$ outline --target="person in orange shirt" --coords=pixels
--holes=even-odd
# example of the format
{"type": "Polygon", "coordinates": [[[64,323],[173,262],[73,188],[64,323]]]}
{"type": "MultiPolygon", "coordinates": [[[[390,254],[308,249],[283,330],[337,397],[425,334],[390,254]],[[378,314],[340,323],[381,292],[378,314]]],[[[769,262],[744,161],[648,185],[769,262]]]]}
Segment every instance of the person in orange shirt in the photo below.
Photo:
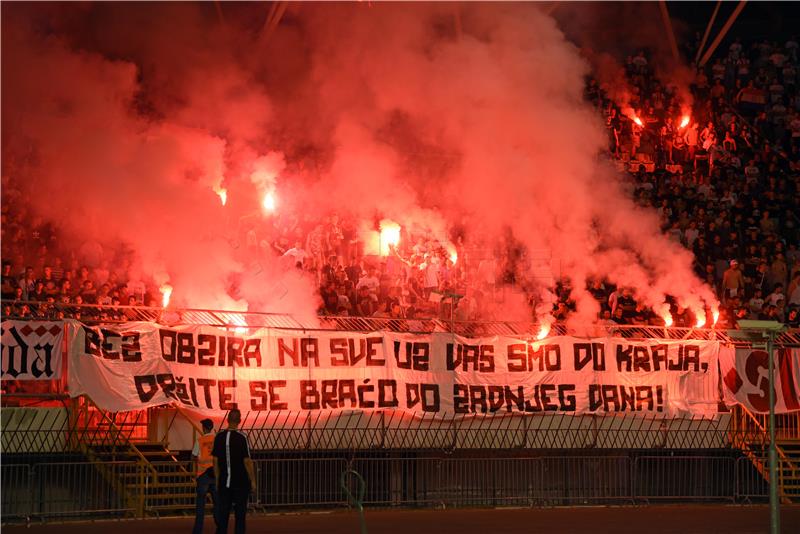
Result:
{"type": "Polygon", "coordinates": [[[217,492],[212,452],[214,443],[213,422],[208,418],[201,421],[203,434],[196,438],[192,452],[195,465],[195,472],[197,477],[196,496],[196,516],[192,534],[202,534],[205,513],[206,495],[211,493],[214,510],[215,525],[217,521],[216,513],[217,501],[217,492]]]}

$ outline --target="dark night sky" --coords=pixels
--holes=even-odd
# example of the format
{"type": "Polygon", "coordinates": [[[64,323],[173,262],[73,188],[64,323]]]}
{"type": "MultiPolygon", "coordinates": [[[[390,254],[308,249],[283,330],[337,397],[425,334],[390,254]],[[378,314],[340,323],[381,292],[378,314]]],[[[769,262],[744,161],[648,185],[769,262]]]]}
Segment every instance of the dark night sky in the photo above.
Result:
{"type": "MultiPolygon", "coordinates": [[[[749,1],[738,17],[731,33],[737,33],[755,38],[767,38],[771,40],[785,40],[793,34],[797,34],[800,27],[800,2],[759,2],[749,1]]],[[[716,2],[668,2],[668,7],[672,16],[686,22],[693,29],[702,33],[714,9],[716,2]]],[[[715,30],[721,28],[730,13],[735,9],[737,2],[724,2],[721,7],[715,23],[715,30]]]]}

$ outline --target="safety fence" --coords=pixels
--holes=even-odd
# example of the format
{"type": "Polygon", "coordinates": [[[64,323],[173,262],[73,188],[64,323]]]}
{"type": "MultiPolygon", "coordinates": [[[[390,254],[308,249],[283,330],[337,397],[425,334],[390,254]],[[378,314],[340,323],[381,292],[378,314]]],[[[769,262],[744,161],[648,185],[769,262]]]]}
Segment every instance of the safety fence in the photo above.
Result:
{"type": "MultiPolygon", "coordinates": [[[[446,317],[433,317],[408,319],[344,316],[323,316],[308,320],[301,320],[289,314],[246,311],[135,306],[50,303],[34,301],[15,301],[3,300],[1,304],[11,310],[3,319],[29,320],[51,320],[74,319],[89,324],[110,324],[135,321],[153,322],[164,325],[204,325],[248,331],[260,328],[271,328],[309,332],[318,330],[329,331],[371,332],[382,331],[421,333],[444,332],[469,337],[479,337],[499,335],[534,337],[540,332],[542,324],[526,321],[459,321],[446,317]]],[[[575,335],[585,337],[601,337],[610,336],[634,339],[671,339],[716,340],[728,343],[745,345],[747,342],[732,338],[727,329],[711,327],[666,327],[661,325],[579,324],[570,326],[557,322],[549,330],[550,335],[575,335]]],[[[775,339],[775,347],[800,347],[800,328],[778,333],[775,339]]]]}
{"type": "Polygon", "coordinates": [[[264,412],[244,412],[241,427],[247,433],[253,448],[267,450],[276,449],[291,450],[314,449],[320,450],[361,449],[423,449],[446,450],[466,449],[619,448],[722,448],[730,442],[730,413],[680,418],[648,418],[629,414],[579,415],[514,415],[480,414],[467,417],[435,417],[427,415],[416,417],[393,411],[353,411],[336,414],[288,412],[277,416],[264,412]]]}
{"type": "MultiPolygon", "coordinates": [[[[411,417],[395,411],[354,411],[335,414],[303,414],[299,412],[244,412],[241,426],[254,450],[306,451],[351,450],[425,450],[448,451],[468,449],[719,449],[743,443],[763,443],[767,435],[767,418],[760,414],[751,414],[739,406],[730,411],[713,415],[681,418],[650,418],[629,414],[579,415],[478,415],[457,418],[411,417]]],[[[75,399],[59,399],[57,408],[3,407],[0,441],[4,455],[83,452],[79,445],[124,447],[127,443],[160,442],[175,450],[190,450],[193,442],[190,426],[175,407],[162,407],[130,412],[103,412],[82,397],[75,399]]],[[[799,412],[776,416],[776,432],[779,439],[798,439],[799,412]]]]}
{"type": "MultiPolygon", "coordinates": [[[[445,508],[511,506],[542,506],[700,502],[765,502],[768,495],[768,485],[747,458],[732,456],[728,450],[717,455],[696,455],[685,452],[680,455],[577,455],[516,457],[511,453],[499,453],[494,457],[458,457],[446,456],[352,457],[338,456],[255,459],[257,490],[250,500],[254,511],[268,512],[296,509],[348,508],[347,492],[358,494],[357,488],[342,486],[342,473],[352,468],[364,481],[362,504],[366,507],[424,507],[445,508]]],[[[46,521],[93,517],[132,517],[157,515],[149,506],[138,507],[148,492],[148,474],[138,462],[106,462],[101,466],[88,462],[2,464],[2,522],[46,521]]],[[[192,514],[194,500],[189,497],[174,512],[192,514]]]]}
{"type": "Polygon", "coordinates": [[[135,495],[127,492],[123,481],[146,480],[146,473],[141,464],[134,462],[105,462],[101,467],[88,461],[68,462],[23,464],[8,464],[4,462],[0,468],[2,483],[2,522],[37,519],[55,520],[60,519],[74,519],[84,517],[116,517],[131,516],[136,510],[135,495]]]}
{"type": "MultiPolygon", "coordinates": [[[[738,408],[731,412],[688,418],[650,418],[629,414],[579,415],[498,415],[484,414],[465,417],[436,418],[431,416],[415,417],[393,411],[323,413],[307,414],[296,412],[244,412],[241,428],[247,434],[252,449],[289,451],[370,450],[423,450],[446,451],[469,449],[708,449],[725,448],[734,443],[764,439],[764,428],[755,426],[755,421],[742,416],[738,408]]],[[[128,443],[161,442],[175,450],[190,450],[193,443],[192,427],[174,406],[127,412],[102,412],[83,397],[64,401],[63,406],[46,408],[3,407],[0,440],[4,454],[26,454],[83,452],[84,446],[116,446],[124,449],[128,443]]],[[[778,416],[779,428],[796,428],[799,413],[778,416]]]]}

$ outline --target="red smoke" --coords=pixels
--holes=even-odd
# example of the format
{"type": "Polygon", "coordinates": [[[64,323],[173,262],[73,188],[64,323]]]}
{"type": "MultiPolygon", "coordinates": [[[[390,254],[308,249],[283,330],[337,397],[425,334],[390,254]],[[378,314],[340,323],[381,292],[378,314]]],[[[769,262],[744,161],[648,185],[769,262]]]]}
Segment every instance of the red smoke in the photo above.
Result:
{"type": "MultiPolygon", "coordinates": [[[[662,235],[656,215],[633,204],[614,171],[597,160],[607,141],[601,120],[581,96],[588,65],[551,19],[529,4],[462,5],[460,36],[453,24],[451,7],[423,4],[294,4],[269,40],[259,40],[260,27],[249,22],[267,13],[260,4],[224,5],[227,26],[221,27],[210,4],[93,4],[90,8],[3,5],[3,103],[4,155],[35,146],[36,160],[11,170],[29,183],[31,194],[47,191],[47,201],[33,204],[39,214],[67,228],[76,246],[95,241],[107,252],[122,242],[137,252],[129,273],[175,287],[171,305],[286,311],[308,319],[317,307],[315,281],[280,262],[259,244],[247,242],[247,229],[272,215],[260,208],[266,194],[276,195],[278,211],[324,215],[333,210],[370,221],[376,212],[406,228],[425,229],[445,244],[453,224],[463,225],[467,239],[490,247],[510,235],[529,250],[547,250],[552,277],[530,277],[544,303],[556,276],[570,279],[578,307],[577,322],[594,320],[598,305],[584,288],[588,279],[600,276],[634,289],[641,300],[655,309],[673,294],[681,305],[697,309],[715,301],[711,291],[691,273],[692,254],[662,235]],[[239,279],[239,294],[229,295],[231,275],[239,279]],[[310,153],[314,166],[295,163],[310,153]]],[[[516,311],[509,300],[504,312],[512,319],[516,311]]],[[[550,310],[540,304],[537,315],[550,310]]]]}

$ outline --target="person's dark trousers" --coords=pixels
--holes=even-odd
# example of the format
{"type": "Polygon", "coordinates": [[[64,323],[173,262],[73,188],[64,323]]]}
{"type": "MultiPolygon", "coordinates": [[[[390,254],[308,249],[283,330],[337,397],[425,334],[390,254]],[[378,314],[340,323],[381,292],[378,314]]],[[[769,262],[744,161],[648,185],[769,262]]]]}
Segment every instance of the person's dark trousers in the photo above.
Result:
{"type": "Polygon", "coordinates": [[[218,490],[219,500],[219,505],[217,509],[217,534],[227,534],[227,530],[231,509],[233,509],[235,518],[235,534],[245,534],[245,518],[247,510],[247,504],[249,493],[249,489],[229,488],[220,487],[218,490]]]}
{"type": "Polygon", "coordinates": [[[210,492],[212,497],[212,501],[214,506],[214,518],[216,524],[216,512],[218,504],[218,499],[216,483],[212,470],[208,470],[197,478],[196,495],[196,516],[193,530],[193,534],[202,534],[204,521],[205,511],[206,495],[210,492]]]}

